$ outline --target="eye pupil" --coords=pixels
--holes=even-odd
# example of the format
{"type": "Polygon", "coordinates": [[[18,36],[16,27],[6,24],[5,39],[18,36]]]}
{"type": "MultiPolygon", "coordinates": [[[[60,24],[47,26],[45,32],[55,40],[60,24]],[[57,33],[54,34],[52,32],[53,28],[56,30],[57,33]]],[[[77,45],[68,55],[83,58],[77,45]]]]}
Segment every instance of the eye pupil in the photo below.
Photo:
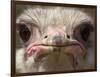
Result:
{"type": "Polygon", "coordinates": [[[87,41],[90,34],[90,32],[89,28],[85,28],[81,31],[81,35],[84,41],[87,41]]]}
{"type": "Polygon", "coordinates": [[[31,35],[31,33],[27,26],[25,24],[21,24],[20,27],[19,34],[21,38],[24,42],[27,42],[29,39],[31,35]]]}

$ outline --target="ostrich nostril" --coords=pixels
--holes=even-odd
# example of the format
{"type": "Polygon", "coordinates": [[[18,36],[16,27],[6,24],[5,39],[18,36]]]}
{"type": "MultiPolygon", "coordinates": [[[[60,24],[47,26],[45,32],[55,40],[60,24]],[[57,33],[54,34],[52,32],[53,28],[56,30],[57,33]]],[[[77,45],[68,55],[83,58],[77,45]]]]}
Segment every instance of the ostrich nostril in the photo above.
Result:
{"type": "Polygon", "coordinates": [[[71,36],[67,35],[67,38],[70,39],[70,37],[71,36]]]}
{"type": "Polygon", "coordinates": [[[48,38],[47,34],[45,37],[44,35],[44,38],[48,38]]]}

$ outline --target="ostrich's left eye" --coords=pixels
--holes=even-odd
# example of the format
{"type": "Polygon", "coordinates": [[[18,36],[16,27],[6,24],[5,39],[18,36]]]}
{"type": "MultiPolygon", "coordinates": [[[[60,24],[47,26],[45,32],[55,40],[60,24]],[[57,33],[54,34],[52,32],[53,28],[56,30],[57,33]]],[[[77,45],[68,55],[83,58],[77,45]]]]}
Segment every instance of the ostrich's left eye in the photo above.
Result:
{"type": "Polygon", "coordinates": [[[93,25],[89,23],[83,23],[81,24],[74,29],[74,32],[73,37],[79,41],[82,42],[87,42],[89,39],[89,37],[94,28],[93,29],[93,25]]]}
{"type": "Polygon", "coordinates": [[[84,42],[88,41],[91,31],[93,31],[93,26],[91,24],[87,23],[83,23],[81,26],[83,27],[80,27],[80,33],[82,40],[86,41],[84,42]]]}

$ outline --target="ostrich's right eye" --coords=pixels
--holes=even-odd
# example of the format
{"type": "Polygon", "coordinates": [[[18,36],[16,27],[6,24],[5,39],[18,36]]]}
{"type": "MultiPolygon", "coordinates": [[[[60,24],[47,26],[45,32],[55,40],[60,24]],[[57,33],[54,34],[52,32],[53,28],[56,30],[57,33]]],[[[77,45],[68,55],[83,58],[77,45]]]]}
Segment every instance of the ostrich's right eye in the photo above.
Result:
{"type": "Polygon", "coordinates": [[[31,32],[28,27],[24,24],[20,24],[19,27],[19,34],[21,38],[23,41],[23,42],[27,42],[29,39],[31,35],[31,32]]]}

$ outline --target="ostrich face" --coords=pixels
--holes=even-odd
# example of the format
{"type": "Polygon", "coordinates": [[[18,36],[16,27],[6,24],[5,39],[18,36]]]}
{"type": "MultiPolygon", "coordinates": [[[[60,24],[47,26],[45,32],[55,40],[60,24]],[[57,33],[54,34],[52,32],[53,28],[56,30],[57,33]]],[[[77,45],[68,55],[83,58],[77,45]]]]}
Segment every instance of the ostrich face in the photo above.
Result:
{"type": "Polygon", "coordinates": [[[37,7],[30,8],[26,10],[18,17],[16,22],[20,37],[24,44],[24,50],[25,48],[24,55],[24,60],[25,62],[27,67],[30,66],[30,70],[32,67],[33,69],[37,67],[38,71],[53,71],[70,70],[84,69],[84,64],[83,62],[85,57],[87,53],[89,48],[91,48],[91,33],[93,33],[93,26],[94,22],[93,22],[92,18],[83,12],[79,10],[74,8],[56,7],[41,7],[37,6],[37,7]]]}

